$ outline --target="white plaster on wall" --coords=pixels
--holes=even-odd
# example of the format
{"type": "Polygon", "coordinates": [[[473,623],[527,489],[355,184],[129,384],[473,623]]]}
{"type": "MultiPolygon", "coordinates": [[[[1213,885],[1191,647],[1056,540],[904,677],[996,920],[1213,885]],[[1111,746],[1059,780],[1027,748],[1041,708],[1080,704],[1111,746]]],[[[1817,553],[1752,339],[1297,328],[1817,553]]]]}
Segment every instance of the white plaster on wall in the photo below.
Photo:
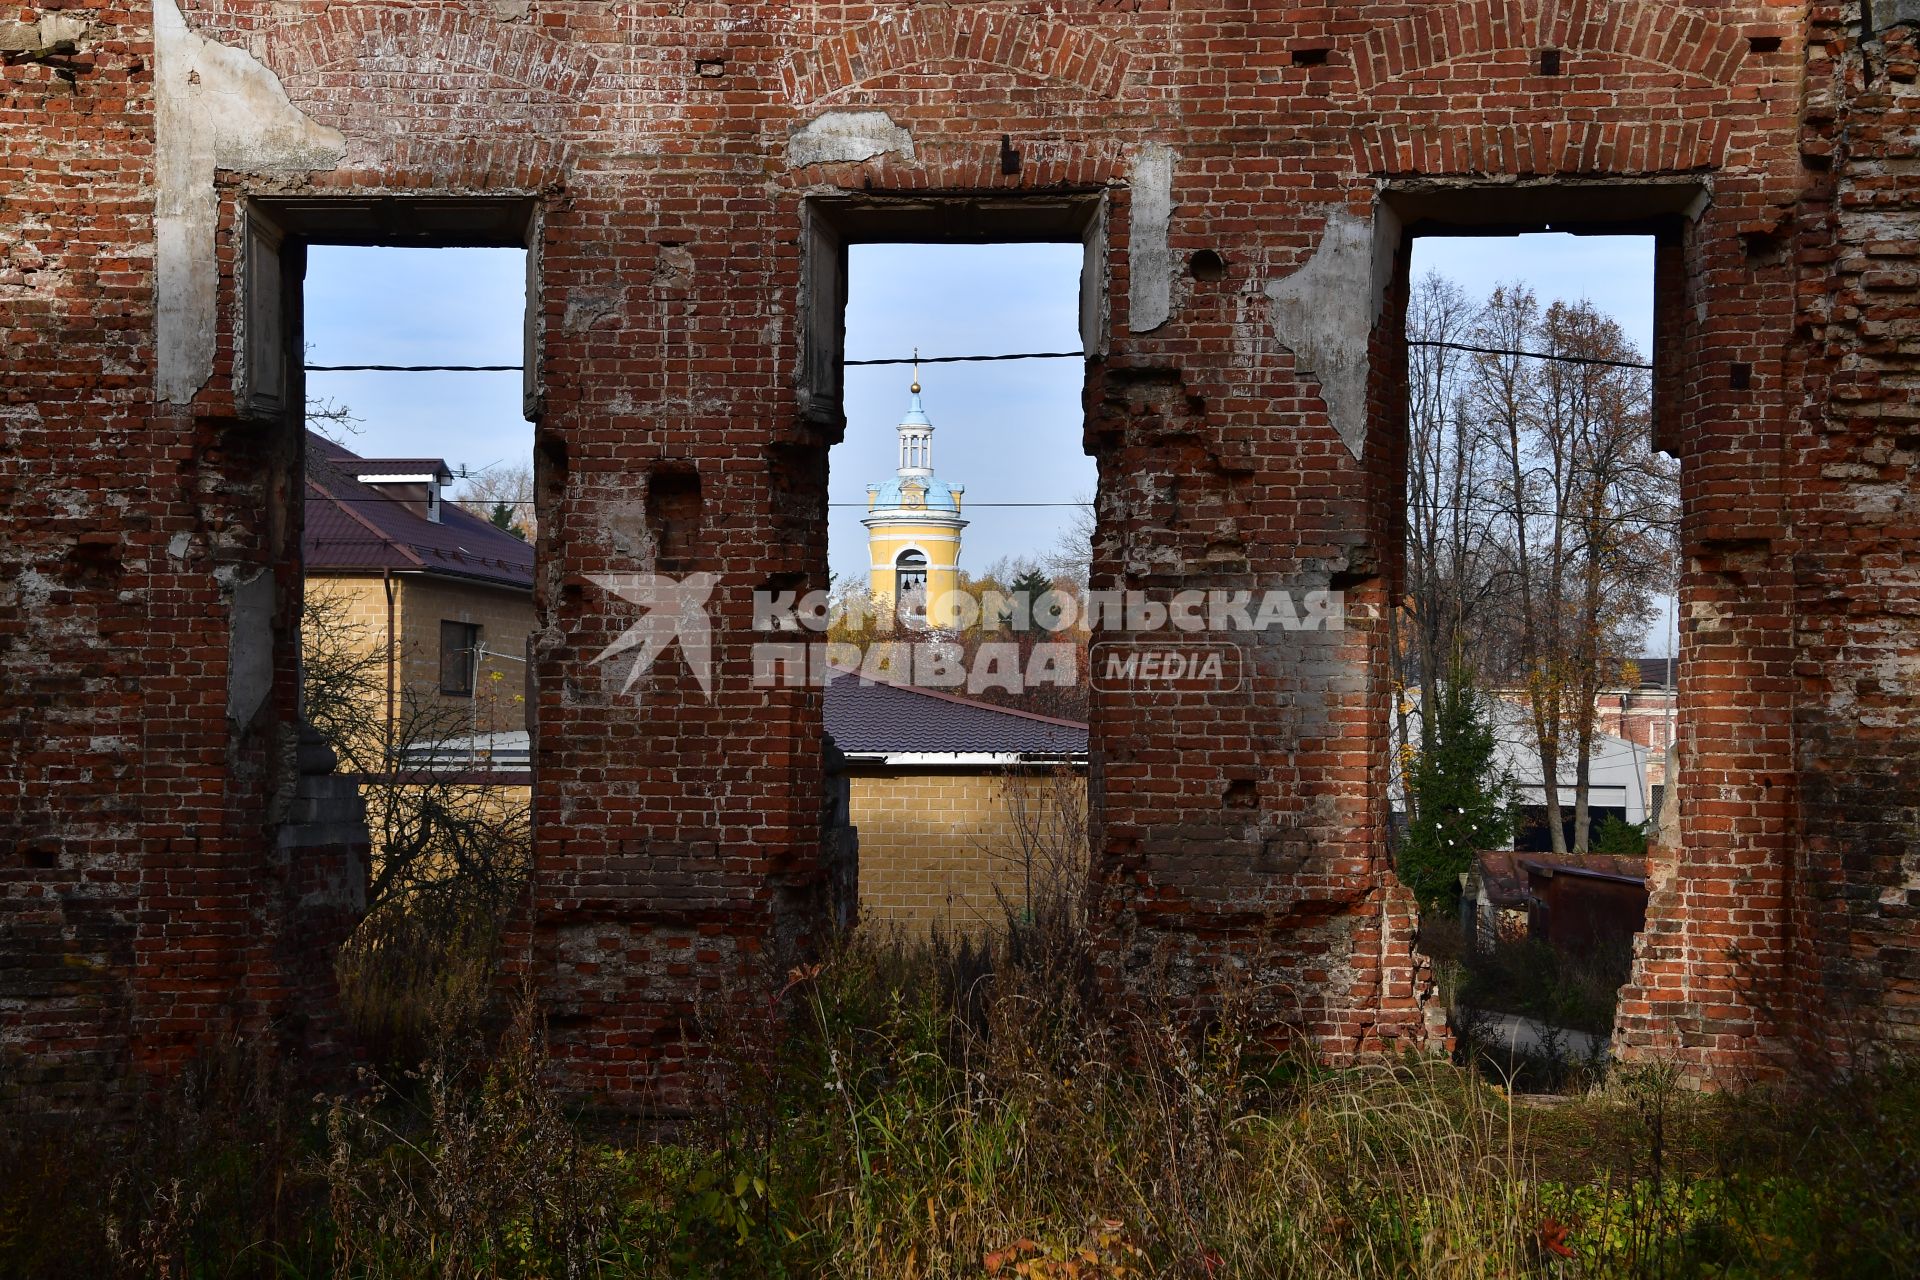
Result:
{"type": "Polygon", "coordinates": [[[1129,329],[1133,332],[1148,332],[1166,323],[1171,318],[1172,280],[1172,257],[1168,238],[1174,204],[1171,197],[1176,154],[1172,148],[1160,143],[1148,143],[1135,154],[1129,180],[1129,329]]]}
{"type": "Polygon", "coordinates": [[[909,162],[916,157],[911,134],[904,128],[896,125],[886,111],[872,110],[855,112],[830,112],[819,117],[789,136],[786,163],[793,168],[825,163],[858,163],[886,154],[897,154],[909,162]]]}
{"type": "Polygon", "coordinates": [[[156,158],[157,395],[163,402],[188,403],[211,375],[215,348],[217,277],[214,240],[219,206],[213,180],[217,169],[249,173],[302,172],[335,167],[346,155],[345,136],[313,121],[292,105],[278,77],[246,53],[198,36],[188,26],[176,0],[155,0],[156,158]]]}
{"type": "Polygon", "coordinates": [[[1285,279],[1270,281],[1264,289],[1276,338],[1293,352],[1299,373],[1317,379],[1332,425],[1357,461],[1363,454],[1367,433],[1367,386],[1370,336],[1382,310],[1399,236],[1398,219],[1383,205],[1377,205],[1371,220],[1337,208],[1328,218],[1316,251],[1306,264],[1285,279]]]}

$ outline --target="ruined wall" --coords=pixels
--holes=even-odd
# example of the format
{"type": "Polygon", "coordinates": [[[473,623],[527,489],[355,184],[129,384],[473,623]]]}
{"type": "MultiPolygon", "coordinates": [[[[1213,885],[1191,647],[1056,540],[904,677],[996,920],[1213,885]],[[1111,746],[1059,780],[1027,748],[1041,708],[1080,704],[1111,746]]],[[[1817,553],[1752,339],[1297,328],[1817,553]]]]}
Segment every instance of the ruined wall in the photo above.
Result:
{"type": "Polygon", "coordinates": [[[8,51],[0,109],[0,488],[7,517],[0,552],[0,1104],[23,1096],[79,1102],[116,1090],[136,1072],[167,1072],[219,1034],[322,1058],[337,1049],[328,954],[357,912],[366,851],[355,798],[333,786],[295,731],[292,644],[298,585],[297,428],[233,423],[210,401],[165,403],[156,397],[155,51],[149,6],[99,3],[8,10],[0,42],[8,51]]]}
{"type": "MultiPolygon", "coordinates": [[[[33,923],[33,944],[8,952],[5,1037],[50,1061],[159,1064],[272,981],[240,978],[247,946],[228,919],[259,923],[261,837],[276,793],[270,734],[226,720],[237,586],[270,569],[283,642],[297,540],[286,538],[292,435],[234,421],[236,218],[244,195],[516,195],[538,198],[538,864],[527,962],[547,1003],[560,1062],[582,1089],[615,1100],[679,1106],[700,1096],[701,1023],[776,990],[789,958],[818,941],[822,875],[818,691],[752,687],[750,592],[825,585],[824,458],[836,432],[795,395],[801,365],[803,201],[810,193],[1105,192],[1107,309],[1088,365],[1086,443],[1102,475],[1094,585],[1156,592],[1289,587],[1349,596],[1345,632],[1256,637],[1236,697],[1102,692],[1094,706],[1095,867],[1108,990],[1171,979],[1197,1007],[1228,964],[1268,994],[1276,1018],[1337,1055],[1423,1041],[1406,895],[1391,881],[1383,843],[1387,688],[1379,613],[1398,564],[1397,328],[1407,259],[1393,202],[1424,187],[1469,187],[1537,222],[1516,179],[1559,184],[1689,177],[1706,191],[1664,267],[1662,433],[1685,463],[1682,845],[1656,895],[1621,1042],[1630,1053],[1678,1055],[1704,1074],[1777,1069],[1784,1047],[1827,1039],[1823,990],[1890,1007],[1913,994],[1910,59],[1880,58],[1872,79],[1856,7],[1582,0],[1264,6],[1230,0],[1062,0],[1049,4],[634,4],[630,0],[188,0],[61,7],[95,25],[69,64],[8,65],[1,468],[10,503],[4,615],[5,910],[33,923]],[[673,651],[628,689],[627,665],[593,660],[642,613],[595,578],[638,571],[715,575],[713,678],[709,686],[673,651]],[[58,983],[31,976],[51,947],[73,955],[58,983]],[[161,982],[155,966],[186,951],[209,960],[161,982]]],[[[263,704],[283,727],[292,711],[286,644],[263,704]]]]}
{"type": "Polygon", "coordinates": [[[1734,1081],[1786,1071],[1844,1068],[1880,1049],[1920,1041],[1920,626],[1916,592],[1920,539],[1915,429],[1917,245],[1914,34],[1920,11],[1888,3],[1813,6],[1797,77],[1779,86],[1795,100],[1794,183],[1746,198],[1735,241],[1688,261],[1693,293],[1729,303],[1717,340],[1731,365],[1695,371],[1695,447],[1683,453],[1684,551],[1677,834],[1653,852],[1649,918],[1615,1040],[1629,1056],[1676,1058],[1697,1075],[1734,1081]],[[1792,299],[1792,328],[1784,345],[1745,317],[1777,314],[1792,299]]]}
{"type": "Polygon", "coordinates": [[[1820,174],[1800,217],[1802,329],[1809,343],[1808,379],[1785,453],[1783,476],[1793,514],[1795,759],[1801,833],[1793,927],[1799,1005],[1811,1014],[1799,1028],[1804,1047],[1843,1063],[1879,1049],[1920,1045],[1920,659],[1920,152],[1920,5],[1875,0],[1873,40],[1858,40],[1854,14],[1839,6],[1817,7],[1814,38],[1828,55],[1810,84],[1801,146],[1820,174]]]}

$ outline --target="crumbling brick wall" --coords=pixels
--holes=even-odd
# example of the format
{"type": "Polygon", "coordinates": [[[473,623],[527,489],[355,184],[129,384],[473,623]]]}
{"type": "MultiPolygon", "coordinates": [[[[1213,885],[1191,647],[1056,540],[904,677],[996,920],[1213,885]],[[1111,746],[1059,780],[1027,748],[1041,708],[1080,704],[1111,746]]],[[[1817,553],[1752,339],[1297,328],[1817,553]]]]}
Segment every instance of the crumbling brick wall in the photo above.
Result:
{"type": "Polygon", "coordinates": [[[216,404],[156,403],[153,44],[150,6],[97,3],[9,10],[0,38],[8,52],[0,125],[0,493],[6,514],[0,559],[0,1104],[96,1101],[143,1074],[170,1072],[217,1036],[313,1056],[337,1050],[331,959],[364,894],[364,839],[356,800],[331,788],[295,731],[293,637],[298,601],[298,429],[235,423],[216,404]]]}
{"type": "Polygon", "coordinates": [[[1812,38],[1828,55],[1811,83],[1801,145],[1819,177],[1802,206],[1800,224],[1801,331],[1809,345],[1807,386],[1786,447],[1782,481],[1793,513],[1795,760],[1789,784],[1797,789],[1800,840],[1792,927],[1801,1047],[1842,1064],[1874,1050],[1920,1045],[1920,655],[1920,173],[1916,172],[1920,120],[1920,5],[1878,2],[1871,5],[1872,39],[1862,40],[1846,6],[1819,6],[1812,38]]]}
{"type": "Polygon", "coordinates": [[[1696,431],[1724,422],[1685,459],[1678,838],[1653,851],[1651,908],[1615,1040],[1629,1056],[1676,1058],[1696,1076],[1727,1080],[1855,1065],[1874,1051],[1920,1041],[1920,633],[1915,596],[1920,527],[1914,404],[1920,351],[1912,339],[1920,281],[1920,206],[1911,172],[1916,138],[1915,37],[1920,10],[1882,3],[1812,6],[1809,25],[1783,41],[1800,74],[1781,86],[1796,107],[1790,159],[1777,164],[1777,189],[1755,182],[1723,253],[1689,262],[1689,274],[1728,301],[1723,364],[1692,379],[1696,431]],[[1791,327],[1783,336],[1772,321],[1791,299],[1791,327]]]}
{"type": "Polygon", "coordinates": [[[1667,854],[1619,1035],[1627,1053],[1676,1055],[1702,1076],[1778,1070],[1792,1048],[1830,1044],[1840,995],[1911,1031],[1914,956],[1912,271],[1888,245],[1911,244],[1911,59],[1899,31],[1863,54],[1860,6],[1586,0],[1258,6],[1240,0],[660,5],[601,0],[97,3],[21,12],[92,24],[75,50],[7,66],[1,424],[9,508],[5,634],[6,909],[43,939],[7,952],[5,986],[27,995],[0,1033],[46,1062],[163,1063],[274,986],[251,948],[278,778],[269,741],[291,718],[291,436],[238,420],[241,203],[252,196],[392,197],[391,217],[424,196],[518,196],[537,200],[538,838],[528,954],[564,1069],[588,1093],[675,1107],[703,1088],[705,1025],[766,997],[821,933],[819,693],[752,687],[751,591],[825,585],[825,461],[837,424],[801,404],[805,200],[824,193],[1103,193],[1105,303],[1088,372],[1086,442],[1101,471],[1096,587],[1338,589],[1348,593],[1347,630],[1259,637],[1239,697],[1101,692],[1093,710],[1094,861],[1108,990],[1167,980],[1198,1007],[1232,966],[1283,1023],[1336,1055],[1424,1041],[1408,905],[1385,855],[1385,606],[1398,574],[1403,230],[1463,190],[1482,212],[1537,225],[1542,194],[1586,183],[1577,216],[1605,220],[1679,181],[1698,198],[1664,212],[1661,433],[1685,467],[1680,847],[1667,854]],[[628,692],[624,665],[593,661],[638,616],[594,577],[641,571],[715,574],[712,689],[672,652],[628,692]],[[226,723],[236,587],[272,573],[272,725],[226,723]],[[189,86],[227,88],[217,119],[189,86]],[[51,980],[47,947],[76,958],[51,980]]]}

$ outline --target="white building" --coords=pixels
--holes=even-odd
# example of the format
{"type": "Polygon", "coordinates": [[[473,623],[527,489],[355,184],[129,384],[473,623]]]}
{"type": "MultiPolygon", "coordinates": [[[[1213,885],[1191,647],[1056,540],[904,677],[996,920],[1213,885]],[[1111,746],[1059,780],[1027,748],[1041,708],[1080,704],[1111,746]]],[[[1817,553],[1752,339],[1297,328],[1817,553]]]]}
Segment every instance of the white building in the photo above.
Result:
{"type": "MultiPolygon", "coordinates": [[[[1647,773],[1654,754],[1650,748],[1597,730],[1592,743],[1589,777],[1589,802],[1592,826],[1596,829],[1604,816],[1613,816],[1631,824],[1645,823],[1655,810],[1647,773]]],[[[1514,800],[1525,816],[1539,816],[1538,841],[1529,841],[1526,827],[1516,822],[1517,847],[1545,850],[1548,846],[1544,822],[1547,787],[1527,708],[1501,698],[1489,697],[1486,702],[1496,743],[1493,769],[1512,778],[1515,788],[1514,800]]],[[[1560,753],[1558,793],[1565,823],[1571,824],[1575,799],[1575,757],[1571,742],[1560,753]]],[[[1406,806],[1399,765],[1397,730],[1392,757],[1391,805],[1396,829],[1405,826],[1406,806]]],[[[1408,737],[1417,746],[1420,739],[1420,709],[1417,703],[1407,717],[1408,737]]],[[[1505,848],[1516,848],[1516,841],[1511,836],[1505,848]]]]}

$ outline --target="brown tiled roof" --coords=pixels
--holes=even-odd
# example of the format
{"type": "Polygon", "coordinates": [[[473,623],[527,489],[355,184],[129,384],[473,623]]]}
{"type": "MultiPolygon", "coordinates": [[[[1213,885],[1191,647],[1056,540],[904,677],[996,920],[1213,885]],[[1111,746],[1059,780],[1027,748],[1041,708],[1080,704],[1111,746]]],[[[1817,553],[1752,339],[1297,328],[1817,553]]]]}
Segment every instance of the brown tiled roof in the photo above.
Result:
{"type": "Polygon", "coordinates": [[[1593,853],[1581,854],[1570,853],[1560,856],[1539,854],[1523,856],[1520,861],[1524,868],[1625,881],[1644,882],[1646,875],[1646,855],[1622,855],[1593,853]]]}
{"type": "Polygon", "coordinates": [[[414,473],[446,468],[438,459],[364,459],[314,433],[308,431],[303,546],[305,569],[320,573],[418,572],[474,580],[531,591],[535,556],[531,545],[450,502],[441,503],[441,522],[430,521],[407,505],[354,478],[357,474],[414,473]]]}
{"type": "Polygon", "coordinates": [[[1509,851],[1489,851],[1478,854],[1478,866],[1489,901],[1498,906],[1513,906],[1524,905],[1528,898],[1527,876],[1519,861],[1521,856],[1509,851]]]}
{"type": "Polygon", "coordinates": [[[1026,754],[1056,757],[1084,757],[1088,748],[1087,724],[996,706],[940,691],[869,681],[849,672],[837,672],[830,677],[823,696],[826,726],[838,747],[849,754],[956,753],[1026,754]]]}
{"type": "Polygon", "coordinates": [[[1673,686],[1677,674],[1671,659],[1662,657],[1639,657],[1634,660],[1640,675],[1639,688],[1668,688],[1673,686]]]}

